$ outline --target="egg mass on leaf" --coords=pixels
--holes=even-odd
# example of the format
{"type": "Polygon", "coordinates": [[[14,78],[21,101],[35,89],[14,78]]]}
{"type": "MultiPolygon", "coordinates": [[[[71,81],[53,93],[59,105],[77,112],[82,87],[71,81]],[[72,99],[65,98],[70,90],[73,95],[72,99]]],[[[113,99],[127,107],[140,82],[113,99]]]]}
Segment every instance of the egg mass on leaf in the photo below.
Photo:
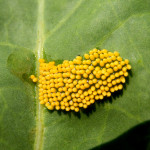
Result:
{"type": "Polygon", "coordinates": [[[72,110],[78,112],[81,107],[85,109],[96,101],[98,100],[102,100],[106,97],[110,97],[113,92],[123,89],[123,84],[127,80],[124,78],[128,76],[128,70],[132,69],[128,59],[123,60],[120,55],[117,51],[113,52],[115,53],[109,52],[105,49],[102,50],[94,49],[88,52],[88,54],[84,54],[84,58],[77,56],[73,61],[64,60],[62,64],[57,65],[53,62],[46,63],[44,59],[39,60],[40,64],[39,68],[40,72],[38,79],[32,74],[30,77],[34,83],[38,81],[39,91],[39,96],[40,104],[44,104],[49,110],[64,110],[68,111],[72,110]]]}

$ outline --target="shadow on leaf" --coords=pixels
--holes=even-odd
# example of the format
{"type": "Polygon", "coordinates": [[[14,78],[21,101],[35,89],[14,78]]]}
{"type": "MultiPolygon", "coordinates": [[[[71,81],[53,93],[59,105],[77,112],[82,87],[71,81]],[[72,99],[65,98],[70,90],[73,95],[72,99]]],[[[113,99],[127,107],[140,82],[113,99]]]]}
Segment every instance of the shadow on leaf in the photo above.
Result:
{"type": "Polygon", "coordinates": [[[142,123],[134,127],[123,134],[115,139],[109,142],[96,147],[91,149],[92,150],[150,150],[150,121],[148,121],[143,123],[142,123]]]}

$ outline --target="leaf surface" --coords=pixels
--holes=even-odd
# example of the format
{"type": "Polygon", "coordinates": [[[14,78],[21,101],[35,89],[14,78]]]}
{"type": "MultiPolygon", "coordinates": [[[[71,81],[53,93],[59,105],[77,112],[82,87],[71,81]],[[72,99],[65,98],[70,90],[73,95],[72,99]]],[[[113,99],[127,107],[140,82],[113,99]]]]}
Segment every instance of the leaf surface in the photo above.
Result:
{"type": "Polygon", "coordinates": [[[32,0],[13,0],[9,1],[1,0],[0,3],[0,57],[0,125],[0,149],[19,150],[50,150],[87,150],[108,142],[116,138],[131,128],[141,123],[150,119],[149,101],[150,93],[149,87],[150,83],[149,77],[150,73],[150,66],[149,62],[150,56],[150,0],[93,0],[89,1],[85,0],[38,0],[40,1],[32,0]],[[95,47],[105,48],[112,52],[116,50],[120,52],[121,56],[129,59],[132,66],[132,74],[130,75],[128,83],[122,94],[112,97],[113,100],[94,104],[93,109],[91,108],[78,114],[58,112],[57,111],[51,112],[47,110],[44,106],[39,105],[38,94],[38,89],[29,79],[29,75],[33,73],[38,74],[38,68],[39,66],[38,59],[44,57],[49,61],[53,60],[59,62],[66,59],[71,60],[77,55],[82,55],[95,47]]]}

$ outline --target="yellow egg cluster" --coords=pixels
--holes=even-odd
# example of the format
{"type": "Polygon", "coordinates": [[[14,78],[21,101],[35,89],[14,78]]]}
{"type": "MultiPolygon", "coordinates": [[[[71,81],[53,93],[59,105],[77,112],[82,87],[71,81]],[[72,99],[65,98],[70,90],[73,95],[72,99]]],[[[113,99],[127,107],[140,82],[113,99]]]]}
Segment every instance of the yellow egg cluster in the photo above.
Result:
{"type": "MultiPolygon", "coordinates": [[[[110,97],[113,92],[123,89],[123,83],[125,83],[125,79],[128,75],[127,69],[128,70],[132,69],[127,59],[123,60],[119,55],[119,53],[115,51],[115,53],[109,52],[105,49],[102,50],[94,49],[89,52],[89,54],[84,54],[84,60],[81,56],[77,56],[73,61],[64,60],[62,64],[57,65],[53,62],[45,63],[44,59],[39,60],[40,64],[40,68],[39,85],[38,83],[39,89],[39,96],[40,104],[44,104],[48,109],[53,110],[53,109],[60,110],[64,110],[68,111],[73,110],[78,113],[79,108],[86,108],[97,100],[101,100],[105,97],[110,97]]],[[[37,80],[34,75],[31,75],[31,78],[35,83],[37,80]]]]}

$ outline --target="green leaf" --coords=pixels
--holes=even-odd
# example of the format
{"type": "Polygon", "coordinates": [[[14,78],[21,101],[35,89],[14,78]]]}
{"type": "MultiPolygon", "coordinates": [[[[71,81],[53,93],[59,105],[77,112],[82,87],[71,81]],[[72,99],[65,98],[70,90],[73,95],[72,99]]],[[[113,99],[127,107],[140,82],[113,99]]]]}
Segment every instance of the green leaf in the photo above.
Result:
{"type": "Polygon", "coordinates": [[[0,84],[0,149],[5,150],[82,150],[88,150],[96,147],[103,148],[103,144],[109,147],[109,142],[115,139],[133,127],[145,121],[150,120],[149,100],[150,94],[149,86],[150,66],[149,62],[150,56],[150,1],[148,0],[60,0],[31,0],[8,0],[10,1],[2,0],[0,2],[1,9],[0,10],[0,84]],[[49,61],[53,60],[59,63],[63,60],[71,60],[77,55],[81,55],[95,47],[105,48],[111,51],[118,50],[123,58],[128,58],[132,66],[132,75],[130,75],[128,84],[121,94],[103,102],[97,103],[92,107],[78,114],[53,111],[49,111],[43,106],[39,104],[37,87],[29,79],[29,75],[35,72],[39,75],[38,68],[39,66],[38,59],[44,57],[49,61]]]}

